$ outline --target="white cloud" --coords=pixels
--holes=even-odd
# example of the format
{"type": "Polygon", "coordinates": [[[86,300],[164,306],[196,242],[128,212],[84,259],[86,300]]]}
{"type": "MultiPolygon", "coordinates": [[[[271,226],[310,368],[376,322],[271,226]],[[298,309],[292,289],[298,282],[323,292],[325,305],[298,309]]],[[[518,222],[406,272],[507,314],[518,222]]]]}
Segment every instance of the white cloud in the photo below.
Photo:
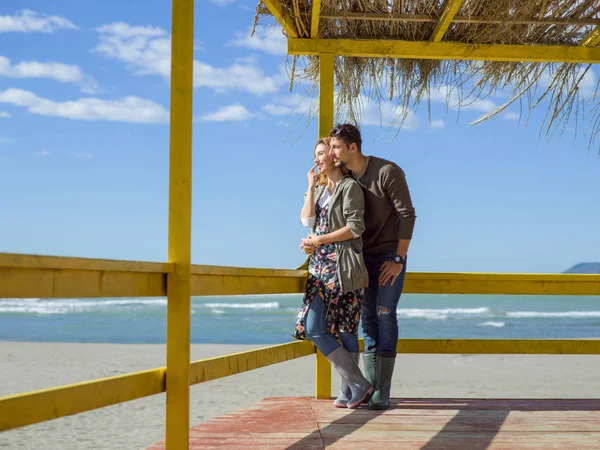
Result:
{"type": "Polygon", "coordinates": [[[0,118],[10,118],[11,116],[8,112],[2,111],[0,111],[0,118]]]}
{"type": "Polygon", "coordinates": [[[75,154],[75,158],[76,157],[80,159],[92,159],[93,155],[92,154],[88,152],[89,153],[79,153],[75,154]]]}
{"type": "Polygon", "coordinates": [[[273,99],[272,103],[264,105],[261,109],[267,113],[276,116],[281,116],[295,114],[302,114],[309,113],[309,115],[316,111],[317,105],[316,100],[307,95],[304,96],[297,94],[282,96],[273,99]]]}
{"type": "Polygon", "coordinates": [[[441,86],[429,92],[431,101],[445,104],[447,101],[449,109],[457,109],[469,111],[476,111],[486,113],[493,111],[497,106],[491,99],[481,99],[477,100],[460,98],[456,89],[452,89],[447,86],[441,86]]]}
{"type": "Polygon", "coordinates": [[[504,120],[517,120],[520,118],[520,114],[515,112],[510,111],[506,111],[499,116],[504,120]]]}
{"type": "Polygon", "coordinates": [[[53,62],[44,63],[35,61],[23,61],[13,66],[8,58],[0,56],[0,76],[15,78],[46,78],[55,80],[64,83],[72,83],[81,85],[83,91],[88,93],[97,92],[98,88],[96,81],[81,70],[79,66],[53,62]]]}
{"type": "Polygon", "coordinates": [[[251,36],[251,29],[245,32],[237,32],[234,40],[229,43],[229,45],[247,48],[258,51],[266,52],[266,53],[279,56],[283,56],[287,54],[287,41],[280,26],[272,27],[262,26],[264,27],[257,27],[253,36],[251,36]]]}
{"type": "Polygon", "coordinates": [[[0,16],[0,33],[5,32],[34,32],[53,33],[59,30],[64,29],[78,30],[79,28],[66,18],[59,16],[51,16],[35,12],[27,9],[23,9],[13,16],[0,16]]]}
{"type": "Polygon", "coordinates": [[[203,121],[219,122],[228,121],[243,121],[248,120],[254,117],[254,114],[247,110],[244,106],[240,105],[232,105],[220,108],[215,112],[203,115],[198,118],[198,120],[203,121]]]}
{"type": "Polygon", "coordinates": [[[51,155],[50,154],[50,152],[46,150],[42,150],[38,152],[37,153],[37,154],[43,157],[51,155]]]}
{"type": "MultiPolygon", "coordinates": [[[[99,33],[100,43],[92,51],[123,62],[137,75],[159,75],[165,78],[170,78],[171,51],[169,34],[160,28],[152,27],[134,27],[122,22],[101,26],[95,30],[99,33]]],[[[218,68],[195,59],[194,64],[194,87],[207,87],[219,92],[234,90],[248,92],[252,94],[259,95],[276,91],[283,80],[280,75],[268,76],[254,62],[244,63],[236,63],[228,67],[218,68]]]]}
{"type": "Polygon", "coordinates": [[[362,112],[361,110],[360,118],[363,126],[373,126],[392,127],[400,125],[402,129],[409,130],[413,130],[419,127],[419,120],[412,111],[407,113],[403,121],[401,121],[403,116],[405,115],[405,111],[394,104],[382,101],[379,105],[376,101],[372,101],[367,97],[361,96],[362,112]]]}
{"type": "Polygon", "coordinates": [[[444,128],[445,127],[445,123],[444,120],[432,120],[429,124],[429,128],[432,130],[439,130],[444,128]]]}
{"type": "Polygon", "coordinates": [[[277,76],[266,76],[262,70],[257,66],[250,64],[234,64],[225,68],[218,68],[195,60],[194,63],[194,87],[208,87],[220,92],[225,92],[229,90],[235,90],[247,92],[252,94],[259,95],[270,93],[277,91],[280,84],[277,76]]]}
{"type": "Polygon", "coordinates": [[[6,103],[27,108],[30,113],[39,115],[61,117],[79,120],[100,120],[139,123],[167,123],[169,118],[169,113],[163,106],[150,100],[130,96],[117,100],[103,100],[93,97],[64,102],[57,102],[42,98],[31,92],[18,89],[10,89],[0,92],[0,103],[6,103]]]}
{"type": "Polygon", "coordinates": [[[220,6],[222,6],[235,2],[235,0],[210,0],[211,2],[216,4],[220,6]]]}

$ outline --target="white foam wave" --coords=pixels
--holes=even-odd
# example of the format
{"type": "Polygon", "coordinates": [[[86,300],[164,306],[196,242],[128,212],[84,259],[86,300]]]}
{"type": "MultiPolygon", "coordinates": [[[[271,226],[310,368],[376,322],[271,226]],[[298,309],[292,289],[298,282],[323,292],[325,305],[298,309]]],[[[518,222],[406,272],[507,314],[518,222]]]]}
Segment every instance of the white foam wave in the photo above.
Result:
{"type": "Polygon", "coordinates": [[[494,321],[488,321],[481,324],[479,325],[481,326],[485,326],[496,327],[500,328],[505,326],[505,324],[504,322],[494,321]]]}
{"type": "Polygon", "coordinates": [[[221,309],[215,309],[217,308],[213,309],[210,311],[214,314],[225,314],[225,310],[221,309]]]}
{"type": "Polygon", "coordinates": [[[39,299],[0,299],[0,313],[49,314],[64,314],[76,312],[87,312],[97,310],[103,310],[109,308],[115,309],[121,307],[127,309],[138,306],[166,306],[167,302],[165,299],[118,299],[96,300],[60,299],[43,300],[39,299]]]}
{"type": "Polygon", "coordinates": [[[207,303],[202,306],[210,308],[215,308],[219,309],[228,308],[233,308],[240,309],[238,308],[253,309],[279,309],[279,302],[266,302],[264,303],[207,303]]]}
{"type": "Polygon", "coordinates": [[[506,315],[507,317],[516,318],[600,318],[600,311],[577,311],[555,312],[527,311],[517,311],[513,312],[507,312],[506,315]]]}
{"type": "Polygon", "coordinates": [[[397,316],[405,318],[421,318],[433,320],[442,320],[446,319],[450,316],[458,317],[481,316],[489,315],[490,311],[488,307],[479,307],[475,308],[456,308],[434,309],[419,309],[417,308],[397,309],[397,316]]]}

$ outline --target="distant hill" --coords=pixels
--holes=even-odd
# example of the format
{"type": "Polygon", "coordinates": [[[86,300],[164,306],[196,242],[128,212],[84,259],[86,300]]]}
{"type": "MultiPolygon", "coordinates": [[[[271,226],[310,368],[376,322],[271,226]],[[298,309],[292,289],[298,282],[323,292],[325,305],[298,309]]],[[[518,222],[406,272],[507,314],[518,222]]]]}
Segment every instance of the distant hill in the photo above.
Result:
{"type": "Polygon", "coordinates": [[[589,263],[580,263],[573,266],[567,270],[562,273],[569,274],[600,274],[600,262],[591,262],[589,263]]]}

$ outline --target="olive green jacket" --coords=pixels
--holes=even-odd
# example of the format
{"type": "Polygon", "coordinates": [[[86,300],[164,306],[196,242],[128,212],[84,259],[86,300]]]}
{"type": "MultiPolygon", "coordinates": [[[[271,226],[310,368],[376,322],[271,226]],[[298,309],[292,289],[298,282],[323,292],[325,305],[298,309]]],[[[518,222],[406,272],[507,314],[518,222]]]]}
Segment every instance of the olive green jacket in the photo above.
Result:
{"type": "MultiPolygon", "coordinates": [[[[353,177],[346,175],[337,184],[329,203],[328,216],[329,231],[334,232],[346,226],[358,237],[335,243],[336,249],[338,278],[343,292],[357,290],[368,286],[368,275],[362,253],[362,240],[361,236],[365,229],[364,218],[364,194],[361,187],[353,177]]],[[[326,186],[320,184],[315,191],[315,207],[322,195],[326,186]]],[[[304,269],[308,267],[309,258],[299,269],[304,269]]]]}

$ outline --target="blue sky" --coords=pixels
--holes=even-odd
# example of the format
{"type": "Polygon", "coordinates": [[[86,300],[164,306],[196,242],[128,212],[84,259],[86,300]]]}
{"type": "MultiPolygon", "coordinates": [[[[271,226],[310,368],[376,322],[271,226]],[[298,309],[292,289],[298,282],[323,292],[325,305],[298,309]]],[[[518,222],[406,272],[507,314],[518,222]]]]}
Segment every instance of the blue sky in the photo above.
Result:
{"type": "MultiPolygon", "coordinates": [[[[125,0],[97,2],[7,0],[0,5],[0,252],[8,252],[157,261],[167,260],[168,139],[170,2],[125,0]]],[[[600,261],[600,165],[597,142],[589,148],[583,129],[574,142],[571,130],[560,140],[538,135],[545,109],[534,110],[527,128],[514,108],[476,127],[468,124],[507,99],[491,98],[461,110],[446,109],[440,94],[433,100],[431,123],[425,106],[417,110],[394,140],[386,125],[395,118],[393,105],[383,105],[380,117],[376,106],[367,104],[363,116],[364,152],[396,161],[406,172],[418,217],[409,255],[409,271],[453,271],[533,273],[560,272],[580,261],[600,261]]],[[[285,44],[280,31],[264,26],[250,39],[255,3],[240,0],[196,1],[193,196],[193,263],[288,268],[304,261],[297,245],[306,232],[298,221],[317,125],[301,114],[310,106],[306,85],[298,83],[291,94],[287,88],[285,44]]],[[[598,77],[593,72],[588,74],[584,85],[592,91],[598,77]]]]}

